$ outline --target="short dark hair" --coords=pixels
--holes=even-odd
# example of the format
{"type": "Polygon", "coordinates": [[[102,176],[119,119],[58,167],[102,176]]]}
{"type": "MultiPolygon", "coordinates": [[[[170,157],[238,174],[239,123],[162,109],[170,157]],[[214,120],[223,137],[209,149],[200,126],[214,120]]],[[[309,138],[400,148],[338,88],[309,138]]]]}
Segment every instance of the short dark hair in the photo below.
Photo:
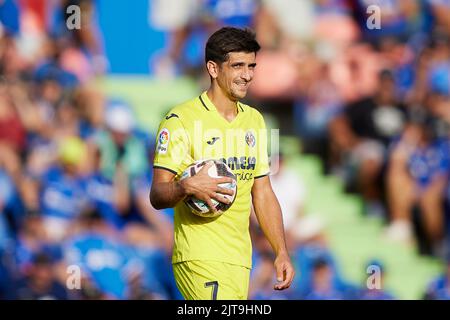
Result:
{"type": "Polygon", "coordinates": [[[228,54],[231,52],[244,52],[249,53],[254,52],[255,54],[260,50],[260,46],[256,40],[256,36],[254,32],[249,29],[241,29],[233,27],[223,27],[212,34],[207,41],[205,49],[205,62],[212,61],[220,64],[228,60],[228,54]]]}

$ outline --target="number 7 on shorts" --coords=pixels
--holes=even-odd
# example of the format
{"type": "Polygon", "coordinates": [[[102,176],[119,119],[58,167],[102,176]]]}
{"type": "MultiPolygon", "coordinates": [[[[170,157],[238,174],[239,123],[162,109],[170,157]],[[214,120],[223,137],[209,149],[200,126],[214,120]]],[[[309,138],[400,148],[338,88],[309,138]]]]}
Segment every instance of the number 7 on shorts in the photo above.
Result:
{"type": "Polygon", "coordinates": [[[211,282],[207,282],[204,284],[205,288],[212,286],[213,287],[212,292],[211,300],[217,300],[218,286],[218,281],[209,281],[211,282]]]}

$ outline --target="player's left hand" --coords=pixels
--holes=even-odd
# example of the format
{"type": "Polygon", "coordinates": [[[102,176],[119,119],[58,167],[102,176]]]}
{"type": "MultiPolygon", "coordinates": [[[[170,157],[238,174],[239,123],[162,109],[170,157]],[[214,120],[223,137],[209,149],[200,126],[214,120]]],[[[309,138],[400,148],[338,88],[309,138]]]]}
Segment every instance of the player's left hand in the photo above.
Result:
{"type": "Polygon", "coordinates": [[[277,282],[274,286],[274,290],[283,290],[289,288],[295,275],[295,271],[288,254],[278,254],[274,262],[274,266],[276,271],[277,282]]]}

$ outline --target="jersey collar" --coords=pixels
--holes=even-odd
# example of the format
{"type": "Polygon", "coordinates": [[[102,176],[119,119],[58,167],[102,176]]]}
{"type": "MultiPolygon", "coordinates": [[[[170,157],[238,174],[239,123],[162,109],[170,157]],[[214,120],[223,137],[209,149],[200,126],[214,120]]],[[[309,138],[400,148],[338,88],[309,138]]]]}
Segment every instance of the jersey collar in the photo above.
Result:
{"type": "MultiPolygon", "coordinates": [[[[205,110],[210,111],[217,111],[216,107],[215,106],[209,98],[206,91],[204,91],[199,97],[201,103],[205,110]]],[[[244,110],[239,101],[238,103],[237,101],[238,113],[238,114],[245,111],[244,110]]]]}
{"type": "Polygon", "coordinates": [[[205,110],[210,111],[217,111],[216,107],[214,105],[209,98],[206,91],[204,91],[199,97],[200,101],[202,105],[205,110]]]}

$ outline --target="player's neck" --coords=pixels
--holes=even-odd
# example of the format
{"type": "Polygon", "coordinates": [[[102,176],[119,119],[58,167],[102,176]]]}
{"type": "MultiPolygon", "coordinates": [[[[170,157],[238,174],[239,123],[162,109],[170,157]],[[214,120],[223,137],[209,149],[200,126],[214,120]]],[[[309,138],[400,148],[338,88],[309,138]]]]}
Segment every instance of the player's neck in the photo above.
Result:
{"type": "Polygon", "coordinates": [[[214,86],[212,86],[208,89],[207,94],[209,98],[216,108],[219,114],[225,118],[226,120],[231,121],[236,117],[237,113],[237,101],[232,101],[229,97],[225,95],[221,89],[214,86]]]}

